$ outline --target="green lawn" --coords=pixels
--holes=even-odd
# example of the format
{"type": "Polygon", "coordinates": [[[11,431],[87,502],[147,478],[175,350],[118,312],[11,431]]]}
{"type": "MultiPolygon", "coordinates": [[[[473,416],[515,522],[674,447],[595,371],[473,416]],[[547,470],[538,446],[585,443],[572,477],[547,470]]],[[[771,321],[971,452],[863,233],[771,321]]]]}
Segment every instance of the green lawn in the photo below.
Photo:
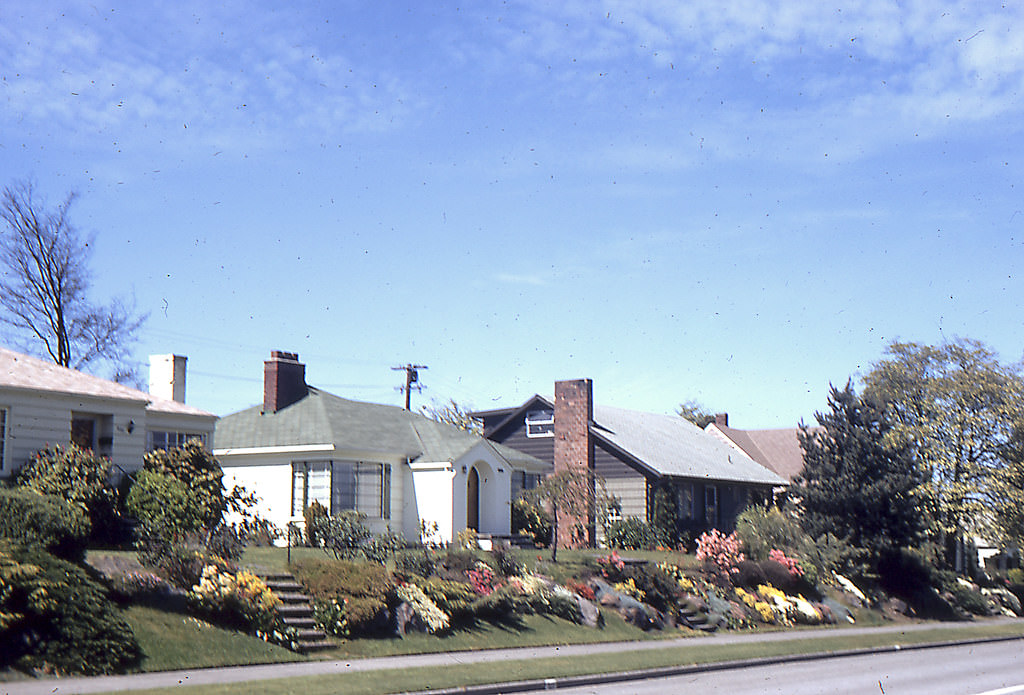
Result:
{"type": "Polygon", "coordinates": [[[156,671],[235,665],[303,661],[305,657],[241,633],[222,629],[185,614],[144,606],[131,606],[124,613],[145,655],[141,670],[149,672],[156,671]]]}
{"type": "Polygon", "coordinates": [[[332,659],[378,657],[384,656],[471,650],[625,641],[642,641],[674,638],[694,633],[672,630],[658,631],[646,633],[627,623],[619,616],[611,611],[603,611],[606,621],[604,629],[586,628],[553,616],[531,615],[522,616],[519,620],[500,624],[480,622],[471,627],[440,637],[419,633],[410,634],[404,637],[365,638],[340,642],[339,649],[318,653],[318,658],[332,659]]]}

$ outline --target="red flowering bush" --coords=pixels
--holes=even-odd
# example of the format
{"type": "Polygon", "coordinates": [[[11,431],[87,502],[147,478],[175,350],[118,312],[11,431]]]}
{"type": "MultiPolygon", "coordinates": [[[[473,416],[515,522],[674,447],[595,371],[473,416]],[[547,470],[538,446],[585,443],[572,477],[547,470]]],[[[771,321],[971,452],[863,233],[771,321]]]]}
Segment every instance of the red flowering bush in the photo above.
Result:
{"type": "Polygon", "coordinates": [[[475,593],[484,596],[490,595],[498,586],[493,570],[483,562],[478,562],[474,568],[465,572],[475,593]]]}
{"type": "Polygon", "coordinates": [[[576,594],[588,600],[593,601],[595,600],[595,592],[590,586],[574,579],[570,579],[565,584],[566,588],[576,594]]]}
{"type": "Polygon", "coordinates": [[[769,559],[783,565],[789,572],[793,578],[798,578],[803,577],[804,571],[797,559],[786,556],[784,552],[778,549],[774,549],[769,552],[769,559]]]}
{"type": "Polygon", "coordinates": [[[615,580],[621,573],[625,566],[624,562],[614,549],[608,556],[597,557],[597,562],[601,567],[602,574],[605,578],[615,580]]]}
{"type": "Polygon", "coordinates": [[[697,540],[696,560],[713,565],[718,573],[725,576],[729,576],[737,571],[737,564],[745,560],[745,556],[740,550],[741,544],[735,532],[726,536],[715,528],[702,534],[697,540]]]}

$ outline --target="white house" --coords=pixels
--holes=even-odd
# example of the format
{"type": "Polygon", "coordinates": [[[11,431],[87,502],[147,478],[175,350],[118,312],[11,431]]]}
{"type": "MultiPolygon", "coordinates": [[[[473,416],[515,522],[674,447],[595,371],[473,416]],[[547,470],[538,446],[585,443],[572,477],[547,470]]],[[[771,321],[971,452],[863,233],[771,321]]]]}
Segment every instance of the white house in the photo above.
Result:
{"type": "Polygon", "coordinates": [[[63,445],[73,442],[108,458],[121,473],[141,469],[144,451],[175,445],[193,437],[201,438],[207,446],[212,446],[216,415],[184,404],[184,357],[154,356],[151,368],[151,381],[156,391],[162,383],[168,396],[161,397],[0,347],[0,478],[8,478],[35,453],[49,445],[63,445]],[[176,388],[181,400],[172,399],[176,388]]]}
{"type": "Polygon", "coordinates": [[[289,522],[302,523],[304,508],[316,501],[333,513],[352,508],[366,514],[371,528],[378,532],[387,528],[413,539],[419,537],[421,522],[437,524],[439,540],[450,541],[463,529],[472,528],[483,534],[509,535],[513,481],[518,476],[544,474],[551,465],[496,443],[398,407],[342,399],[305,383],[305,367],[294,353],[274,351],[264,367],[264,403],[222,418],[217,424],[215,454],[225,474],[225,486],[240,484],[260,498],[259,513],[281,529],[289,522]]]}

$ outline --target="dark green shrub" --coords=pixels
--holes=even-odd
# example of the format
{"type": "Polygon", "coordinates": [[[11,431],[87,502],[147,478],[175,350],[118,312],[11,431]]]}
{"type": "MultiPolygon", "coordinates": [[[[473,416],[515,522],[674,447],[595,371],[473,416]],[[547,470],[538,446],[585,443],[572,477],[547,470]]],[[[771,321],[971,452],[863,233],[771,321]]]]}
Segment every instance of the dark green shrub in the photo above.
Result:
{"type": "Polygon", "coordinates": [[[244,542],[237,525],[222,523],[214,529],[206,543],[206,549],[208,553],[233,563],[237,563],[241,558],[244,551],[244,542]]]}
{"type": "Polygon", "coordinates": [[[387,531],[373,537],[361,547],[362,552],[366,559],[381,565],[385,564],[389,558],[396,554],[405,544],[403,536],[387,531]]]}
{"type": "Polygon", "coordinates": [[[219,464],[210,452],[196,438],[177,448],[147,452],[144,458],[144,470],[172,477],[186,485],[189,495],[189,515],[191,524],[193,517],[198,523],[198,527],[212,529],[219,525],[229,505],[229,500],[222,483],[223,473],[219,464]]]}
{"type": "Polygon", "coordinates": [[[140,523],[146,534],[163,536],[169,539],[188,535],[196,532],[203,528],[202,510],[191,494],[187,484],[170,475],[151,470],[143,470],[138,473],[127,497],[126,510],[140,523]]]}
{"type": "Polygon", "coordinates": [[[605,532],[605,542],[610,547],[619,549],[636,550],[643,550],[652,549],[662,544],[657,532],[653,527],[637,517],[633,516],[623,519],[612,520],[607,526],[605,532]]]}
{"type": "Polygon", "coordinates": [[[501,545],[495,545],[490,553],[492,558],[493,562],[489,563],[497,569],[500,575],[507,578],[520,576],[523,572],[523,567],[518,563],[508,547],[501,545]]]}
{"type": "Polygon", "coordinates": [[[472,615],[483,620],[500,622],[514,619],[517,615],[534,612],[529,599],[510,586],[506,585],[484,596],[480,596],[471,604],[470,609],[472,615]]]}
{"type": "Polygon", "coordinates": [[[81,561],[84,557],[91,524],[82,508],[72,505],[57,496],[41,494],[31,489],[23,488],[0,489],[0,536],[27,544],[38,544],[56,556],[73,561],[81,561]]]}
{"type": "Polygon", "coordinates": [[[22,546],[3,541],[0,546],[0,614],[4,619],[0,624],[0,668],[13,666],[61,673],[90,675],[122,672],[136,665],[143,656],[130,627],[109,601],[103,587],[93,581],[77,566],[53,556],[36,546],[22,546]]]}
{"type": "Polygon", "coordinates": [[[336,559],[351,559],[359,556],[362,551],[362,547],[371,537],[371,533],[365,524],[366,514],[353,510],[346,510],[332,516],[320,517],[314,520],[314,539],[318,545],[324,548],[325,552],[331,552],[336,559]]]}
{"type": "Polygon", "coordinates": [[[621,574],[626,580],[632,579],[635,586],[645,594],[644,602],[663,612],[673,610],[682,594],[682,591],[677,581],[655,565],[648,563],[640,565],[633,565],[624,567],[621,574]]]}
{"type": "Polygon", "coordinates": [[[450,547],[442,561],[443,568],[451,578],[461,580],[465,578],[465,573],[475,568],[478,558],[472,551],[456,549],[450,547]]]}
{"type": "Polygon", "coordinates": [[[736,570],[730,577],[734,586],[746,589],[755,589],[760,585],[770,583],[759,562],[748,560],[744,560],[736,564],[736,570]]]}
{"type": "Polygon", "coordinates": [[[786,551],[799,551],[810,542],[810,538],[793,517],[780,511],[777,507],[767,507],[760,505],[753,505],[744,510],[737,518],[736,533],[748,557],[756,561],[767,560],[769,552],[776,549],[786,551]]]}
{"type": "Polygon", "coordinates": [[[55,495],[85,510],[91,510],[97,500],[110,494],[108,484],[111,474],[111,465],[109,461],[73,444],[64,447],[50,446],[34,454],[27,463],[19,469],[14,479],[14,486],[30,488],[42,494],[55,495]]]}
{"type": "Polygon", "coordinates": [[[658,486],[654,492],[652,503],[650,528],[658,540],[652,547],[662,546],[667,547],[675,547],[677,541],[678,517],[675,499],[676,495],[673,488],[663,483],[658,486]]]}
{"type": "Polygon", "coordinates": [[[372,632],[386,624],[387,612],[387,599],[393,587],[391,576],[383,566],[371,563],[342,560],[317,559],[309,558],[292,563],[291,570],[296,578],[313,598],[326,601],[334,600],[345,604],[344,611],[352,633],[372,632]]]}
{"type": "Polygon", "coordinates": [[[552,529],[552,523],[550,515],[540,506],[518,497],[512,505],[511,530],[513,534],[524,534],[532,538],[535,546],[540,547],[546,547],[550,544],[552,529]]]}
{"type": "Polygon", "coordinates": [[[430,577],[434,572],[437,560],[435,554],[427,549],[421,550],[411,550],[399,554],[396,558],[396,567],[398,571],[424,578],[430,577]]]}
{"type": "Polygon", "coordinates": [[[197,534],[171,539],[159,534],[146,535],[144,528],[138,544],[139,561],[145,567],[150,568],[178,588],[189,590],[200,582],[204,568],[209,565],[214,565],[223,570],[232,569],[232,564],[225,559],[208,552],[203,543],[203,538],[197,534]]]}
{"type": "Polygon", "coordinates": [[[319,533],[322,525],[329,517],[329,513],[326,507],[314,500],[303,511],[304,524],[305,528],[306,544],[311,547],[320,547],[322,543],[319,533]]]}
{"type": "Polygon", "coordinates": [[[977,589],[957,583],[949,589],[953,599],[953,604],[957,607],[973,615],[985,616],[993,614],[993,606],[977,589]]]}
{"type": "Polygon", "coordinates": [[[479,597],[468,584],[464,582],[446,580],[433,577],[419,584],[423,592],[442,610],[450,616],[453,623],[464,623],[473,617],[472,605],[479,597]]]}

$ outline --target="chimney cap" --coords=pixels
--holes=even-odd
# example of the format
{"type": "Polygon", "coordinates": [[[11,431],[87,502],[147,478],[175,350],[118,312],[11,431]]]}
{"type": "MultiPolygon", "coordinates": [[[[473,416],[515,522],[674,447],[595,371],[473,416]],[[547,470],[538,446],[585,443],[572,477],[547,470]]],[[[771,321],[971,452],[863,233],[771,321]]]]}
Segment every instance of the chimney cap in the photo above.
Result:
{"type": "Polygon", "coordinates": [[[292,361],[298,362],[298,353],[296,353],[278,350],[271,350],[271,359],[276,359],[292,361]]]}

